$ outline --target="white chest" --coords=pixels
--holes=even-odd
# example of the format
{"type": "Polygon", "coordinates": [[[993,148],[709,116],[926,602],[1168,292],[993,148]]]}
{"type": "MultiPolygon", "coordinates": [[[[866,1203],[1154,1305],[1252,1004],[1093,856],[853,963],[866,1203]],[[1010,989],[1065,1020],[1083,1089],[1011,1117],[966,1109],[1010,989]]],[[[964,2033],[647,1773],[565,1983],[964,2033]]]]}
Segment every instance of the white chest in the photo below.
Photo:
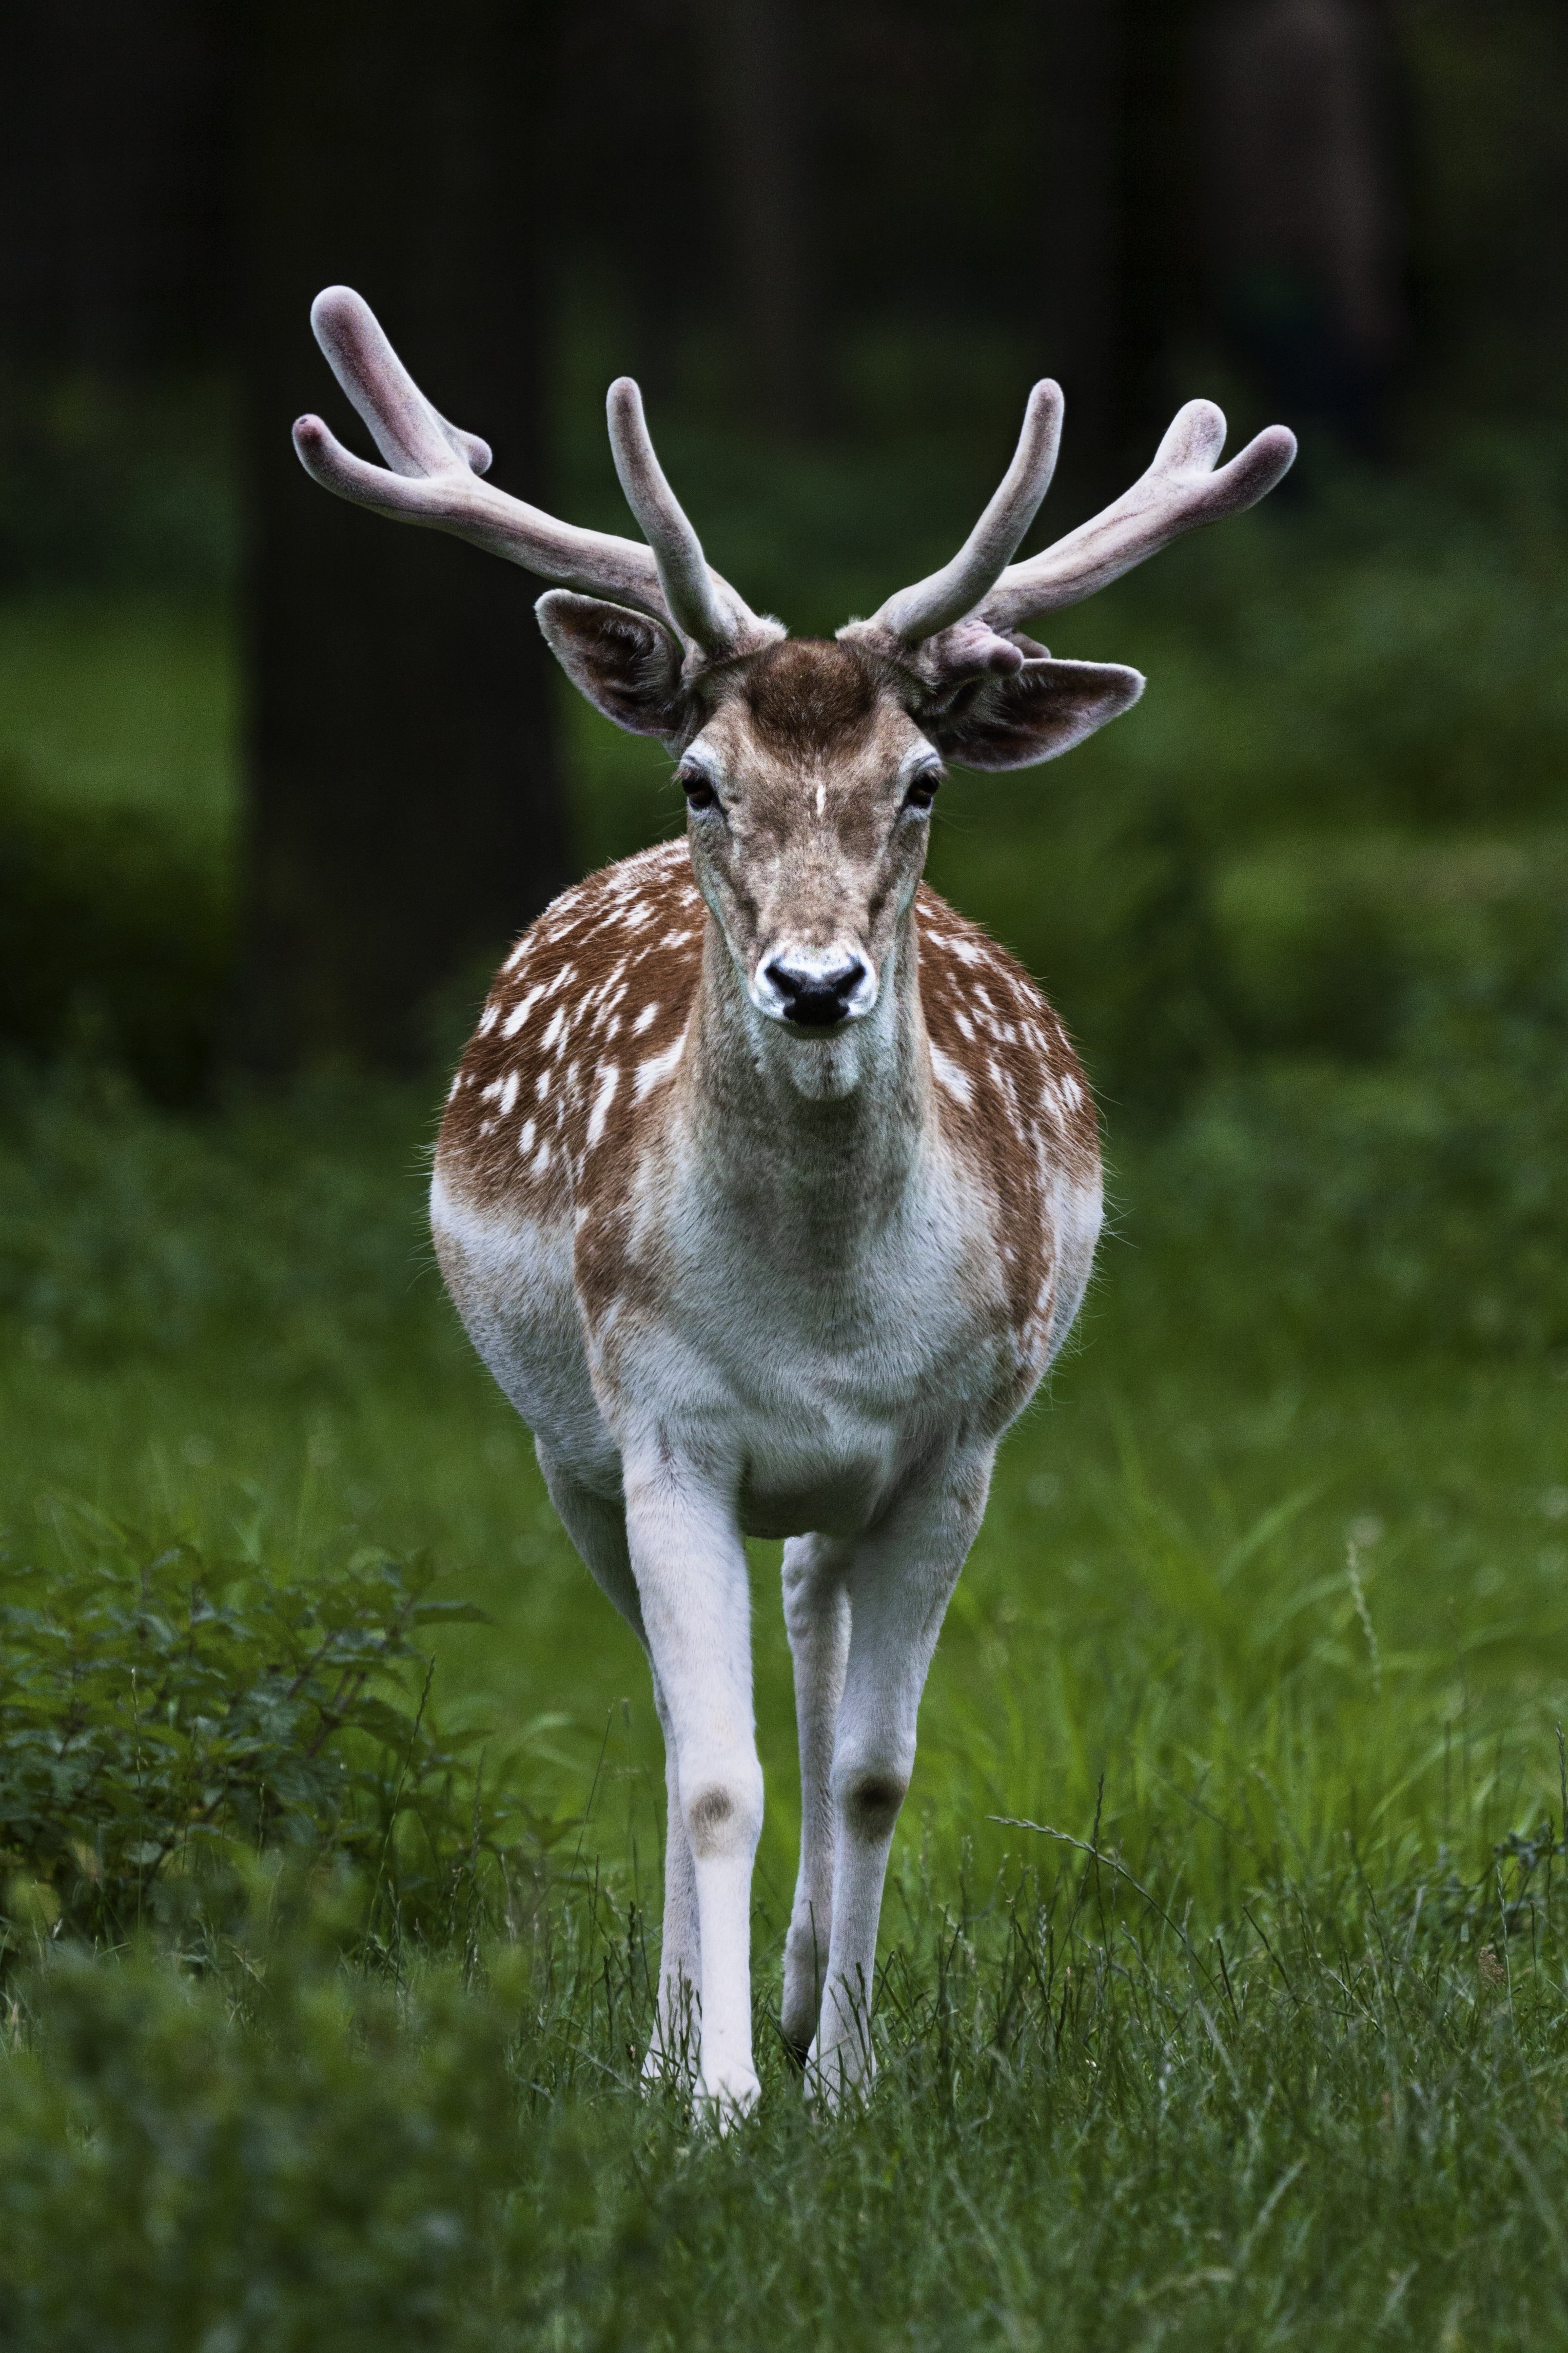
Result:
{"type": "Polygon", "coordinates": [[[932,1450],[994,1439],[1010,1415],[1016,1359],[997,1312],[993,1247],[982,1206],[950,1166],[923,1166],[888,1198],[868,1204],[761,1186],[749,1200],[724,1195],[700,1166],[675,1172],[666,1163],[649,1184],[628,1253],[657,1266],[656,1309],[640,1307],[634,1289],[588,1338],[595,1392],[623,1440],[656,1438],[708,1461],[739,1496],[749,1533],[848,1530],[866,1525],[910,1467],[932,1450]]]}

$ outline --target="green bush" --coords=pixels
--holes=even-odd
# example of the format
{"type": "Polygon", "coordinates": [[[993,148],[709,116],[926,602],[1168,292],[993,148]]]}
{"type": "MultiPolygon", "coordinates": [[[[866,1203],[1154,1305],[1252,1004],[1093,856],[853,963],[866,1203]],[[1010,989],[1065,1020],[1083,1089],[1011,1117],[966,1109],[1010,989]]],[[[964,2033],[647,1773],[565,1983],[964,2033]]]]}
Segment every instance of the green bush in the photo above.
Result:
{"type": "Polygon", "coordinates": [[[207,1082],[224,1012],[230,965],[232,877],[214,864],[208,845],[136,809],[114,807],[74,807],[42,791],[15,760],[0,767],[0,1046],[43,1056],[82,1047],[125,1066],[159,1097],[189,1100],[207,1082]]]}
{"type": "Polygon", "coordinates": [[[334,1971],[299,1934],[255,1951],[248,2009],[237,2017],[227,1988],[206,1990],[147,1957],[127,1966],[65,1957],[30,1988],[28,2042],[0,2063],[0,2334],[20,2353],[369,2353],[448,2346],[450,2326],[503,2247],[526,2264],[527,2218],[506,2204],[521,2156],[508,2008],[439,1978],[415,1995],[334,1971]]]}
{"type": "Polygon", "coordinates": [[[405,1097],[341,1073],[302,1082],[287,1094],[232,1095],[222,1116],[175,1116],[152,1108],[123,1076],[68,1060],[43,1073],[19,1063],[0,1067],[0,1310],[16,1322],[37,1359],[109,1363],[133,1355],[173,1360],[205,1347],[231,1350],[258,1385],[330,1393],[347,1383],[367,1342],[387,1354],[428,1328],[436,1285],[418,1280],[430,1260],[405,1097]]]}
{"type": "Polygon", "coordinates": [[[244,1901],[247,1864],[268,1849],[351,1873],[357,1936],[385,1946],[413,1936],[473,1936],[521,1871],[526,1883],[550,1828],[528,1813],[516,1788],[516,1757],[488,1775],[471,1755],[478,1735],[446,1732],[429,1701],[433,1671],[416,1639],[433,1626],[484,1619],[470,1604],[433,1597],[428,1567],[363,1553],[337,1574],[289,1582],[246,1565],[204,1560],[183,1545],[150,1553],[126,1532],[81,1513],[73,1568],[35,1567],[9,1542],[0,1555],[0,1648],[7,1662],[0,1717],[0,1954],[30,1949],[40,1937],[115,1942],[145,1923],[192,1935],[223,1924],[244,1901]]]}
{"type": "Polygon", "coordinates": [[[1563,1248],[1560,1177],[1568,1152],[1568,1082],[1547,1033],[1500,1034],[1493,1054],[1440,1051],[1448,1024],[1435,1028],[1427,1052],[1390,1068],[1355,1070],[1322,1061],[1283,1061],[1252,1068],[1211,1087],[1173,1134],[1140,1166],[1148,1231],[1185,1241],[1217,1289],[1268,1298],[1297,1326],[1337,1327],[1352,1347],[1380,1337],[1393,1345],[1548,1352],[1568,1347],[1568,1258],[1563,1248]]]}

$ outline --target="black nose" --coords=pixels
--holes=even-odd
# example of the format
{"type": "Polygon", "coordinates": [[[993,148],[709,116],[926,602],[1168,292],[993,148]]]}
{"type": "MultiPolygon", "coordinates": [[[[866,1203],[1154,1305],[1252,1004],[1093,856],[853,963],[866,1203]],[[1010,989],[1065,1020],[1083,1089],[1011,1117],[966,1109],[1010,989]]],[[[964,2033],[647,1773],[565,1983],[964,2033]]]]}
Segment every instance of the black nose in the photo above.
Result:
{"type": "Polygon", "coordinates": [[[766,975],[784,1001],[785,1019],[803,1027],[830,1027],[847,1018],[851,995],[864,979],[867,967],[858,957],[826,972],[794,967],[778,959],[768,964],[766,975]]]}

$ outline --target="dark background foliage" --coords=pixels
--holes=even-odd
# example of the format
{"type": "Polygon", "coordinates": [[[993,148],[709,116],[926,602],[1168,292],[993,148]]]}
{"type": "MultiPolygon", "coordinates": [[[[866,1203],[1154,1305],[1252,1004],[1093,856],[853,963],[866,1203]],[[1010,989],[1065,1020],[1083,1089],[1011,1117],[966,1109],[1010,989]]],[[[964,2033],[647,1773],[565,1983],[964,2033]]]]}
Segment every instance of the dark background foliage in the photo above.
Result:
{"type": "Polygon", "coordinates": [[[437,538],[374,525],[315,491],[287,446],[291,415],[339,404],[304,322],[310,294],[332,277],[362,283],[438,401],[493,439],[500,480],[590,521],[616,518],[598,406],[605,375],[630,364],[717,558],[796,626],[827,628],[952,545],[994,475],[1029,375],[1054,368],[1070,402],[1054,533],[1130,479],[1178,399],[1205,387],[1230,402],[1239,432],[1280,413],[1303,435],[1299,472],[1247,545],[1206,541],[1063,632],[1144,659],[1164,649],[1226,706],[1153,784],[1154,706],[1129,723],[1127,749],[964,805],[1005,845],[1027,809],[1035,904],[994,911],[1055,983],[1108,1084],[1168,1108],[1222,1050],[1307,1042],[1356,1053],[1386,1018],[1327,916],[1307,955],[1317,995],[1270,1028],[1223,931],[1226,852],[1263,833],[1518,827],[1552,800],[1563,741],[1561,702],[1540,660],[1560,610],[1564,162],[1551,97],[1564,67],[1562,14],[1539,0],[988,1],[960,15],[921,0],[601,0],[572,11],[479,5],[426,62],[418,11],[211,7],[191,0],[17,10],[15,86],[28,91],[0,166],[0,576],[12,591],[112,588],[224,607],[239,667],[239,855],[196,871],[174,829],[49,807],[18,756],[0,785],[4,1033],[48,1050],[90,1000],[110,1039],[163,1093],[191,1095],[225,1058],[277,1068],[342,1049],[406,1069],[428,1053],[432,1008],[594,851],[567,787],[623,776],[616,847],[657,822],[648,776],[563,721],[519,575],[437,538]],[[1058,840],[1087,882],[1091,955],[1046,898],[1058,840]]]}

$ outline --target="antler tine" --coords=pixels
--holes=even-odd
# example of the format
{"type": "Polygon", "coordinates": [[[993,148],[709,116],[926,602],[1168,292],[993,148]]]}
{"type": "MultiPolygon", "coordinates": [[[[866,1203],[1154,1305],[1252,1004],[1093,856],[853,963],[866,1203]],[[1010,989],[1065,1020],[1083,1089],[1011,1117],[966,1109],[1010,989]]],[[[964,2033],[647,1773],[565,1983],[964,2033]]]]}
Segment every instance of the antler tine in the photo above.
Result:
{"type": "Polygon", "coordinates": [[[1227,431],[1223,412],[1212,402],[1195,399],[1179,410],[1144,475],[1110,506],[1041,553],[1005,570],[973,617],[997,633],[1016,629],[1031,617],[1079,602],[1155,554],[1188,530],[1243,511],[1259,501],[1283,478],[1297,455],[1296,437],[1283,425],[1267,427],[1223,467],[1215,468],[1227,431]]]}
{"type": "Polygon", "coordinates": [[[679,630],[710,655],[737,650],[755,618],[710,568],[697,533],[676,498],[657,457],[646,422],[640,389],[632,378],[622,376],[611,384],[606,401],[608,428],[617,476],[628,503],[650,546],[670,616],[679,630]]]}
{"type": "Polygon", "coordinates": [[[633,541],[567,524],[480,480],[491,461],[487,444],[447,422],[414,384],[364,300],[348,287],[334,286],[319,294],[310,312],[313,330],[335,376],[374,438],[387,467],[375,467],[343,448],[319,416],[306,415],[292,428],[296,452],[311,478],[336,495],[396,520],[449,532],[553,583],[612,599],[667,623],[670,617],[653,551],[633,541]]]}
{"type": "Polygon", "coordinates": [[[311,328],[338,383],[370,431],[388,467],[400,477],[420,478],[452,467],[454,459],[479,476],[488,473],[493,456],[487,443],[447,424],[420,390],[403,365],[368,304],[351,288],[333,285],[318,293],[310,311],[311,328]]]}
{"type": "Polygon", "coordinates": [[[969,614],[994,586],[1030,526],[1053,477],[1059,445],[1064,403],[1059,386],[1051,378],[1038,381],[1029,395],[1018,444],[1005,476],[958,554],[942,570],[889,597],[867,627],[881,626],[907,644],[918,644],[969,614]]]}

